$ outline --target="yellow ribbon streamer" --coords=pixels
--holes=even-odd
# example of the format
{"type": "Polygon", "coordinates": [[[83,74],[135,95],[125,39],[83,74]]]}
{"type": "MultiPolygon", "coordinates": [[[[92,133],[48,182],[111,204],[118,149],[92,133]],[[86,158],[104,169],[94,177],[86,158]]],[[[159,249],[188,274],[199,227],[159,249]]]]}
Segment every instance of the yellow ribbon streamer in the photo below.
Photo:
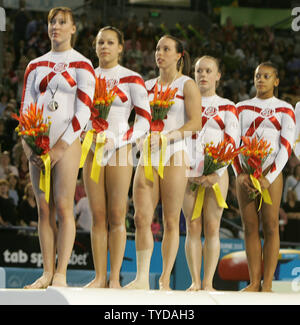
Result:
{"type": "Polygon", "coordinates": [[[103,156],[103,151],[105,143],[106,136],[105,132],[101,132],[97,134],[96,144],[95,151],[93,159],[91,174],[91,179],[97,183],[98,183],[101,169],[101,164],[103,156]]]}
{"type": "MultiPolygon", "coordinates": [[[[153,174],[152,166],[151,153],[151,141],[150,143],[151,134],[149,134],[145,140],[143,146],[143,150],[144,170],[146,179],[147,179],[153,182],[154,181],[153,174]]],[[[162,134],[160,134],[161,144],[160,157],[159,161],[158,172],[159,176],[163,179],[164,169],[165,159],[167,144],[167,138],[162,134]]]]}
{"type": "Polygon", "coordinates": [[[82,168],[83,167],[87,156],[93,141],[93,136],[95,131],[93,130],[89,130],[86,134],[84,140],[82,144],[82,152],[80,162],[80,167],[78,168],[82,168]]]}
{"type": "Polygon", "coordinates": [[[205,191],[205,187],[204,187],[200,185],[198,187],[197,197],[196,199],[194,208],[192,217],[191,219],[192,221],[200,217],[201,215],[204,199],[205,191]]]}
{"type": "Polygon", "coordinates": [[[269,193],[267,189],[261,190],[261,187],[258,179],[251,174],[250,173],[250,178],[255,188],[260,194],[261,196],[258,211],[261,209],[262,201],[263,199],[264,201],[264,202],[270,205],[272,205],[272,201],[269,193]]]}
{"type": "MultiPolygon", "coordinates": [[[[204,187],[201,185],[199,185],[197,195],[193,212],[191,220],[193,221],[194,220],[200,217],[201,215],[204,199],[205,191],[205,187],[204,187]]],[[[227,204],[222,195],[219,184],[217,183],[215,183],[212,187],[213,190],[215,194],[218,205],[222,208],[228,208],[227,204]]]]}
{"type": "Polygon", "coordinates": [[[215,183],[212,187],[214,191],[219,207],[225,208],[229,208],[228,207],[222,195],[219,184],[217,183],[215,183]]]}
{"type": "Polygon", "coordinates": [[[40,179],[39,186],[41,190],[45,193],[45,198],[47,203],[49,203],[50,193],[50,179],[51,163],[49,154],[48,153],[44,155],[41,155],[41,159],[43,160],[45,168],[45,171],[41,170],[40,175],[40,179]]]}

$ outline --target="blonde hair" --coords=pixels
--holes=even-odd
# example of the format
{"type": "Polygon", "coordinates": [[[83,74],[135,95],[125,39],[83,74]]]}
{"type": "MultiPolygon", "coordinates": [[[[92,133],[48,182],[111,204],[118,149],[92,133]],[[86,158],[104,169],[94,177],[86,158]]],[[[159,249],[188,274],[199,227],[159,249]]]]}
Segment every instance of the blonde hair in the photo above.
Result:
{"type": "Polygon", "coordinates": [[[23,201],[24,199],[25,201],[28,197],[28,191],[30,187],[33,187],[31,182],[30,182],[28,183],[27,183],[24,189],[23,201]]]}

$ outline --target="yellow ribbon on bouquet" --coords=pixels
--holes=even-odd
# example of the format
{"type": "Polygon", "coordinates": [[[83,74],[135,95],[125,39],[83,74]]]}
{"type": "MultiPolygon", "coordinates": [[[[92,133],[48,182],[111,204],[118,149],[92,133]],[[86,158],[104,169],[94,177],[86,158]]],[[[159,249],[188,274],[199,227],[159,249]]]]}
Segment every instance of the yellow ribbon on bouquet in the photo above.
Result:
{"type": "MultiPolygon", "coordinates": [[[[144,165],[145,177],[149,180],[153,182],[154,181],[151,157],[151,142],[150,144],[151,133],[150,133],[145,140],[143,146],[143,153],[144,165]]],[[[159,176],[163,179],[164,169],[165,157],[167,145],[167,139],[164,135],[160,133],[161,144],[160,157],[159,161],[158,172],[159,176]]]]}
{"type": "Polygon", "coordinates": [[[105,145],[106,136],[105,132],[99,132],[101,133],[97,133],[96,145],[95,150],[92,166],[91,175],[92,180],[93,180],[97,183],[98,183],[101,169],[101,164],[102,162],[104,145],[105,145]]]}
{"type": "Polygon", "coordinates": [[[40,175],[40,179],[39,186],[41,190],[45,193],[45,198],[47,203],[49,203],[50,193],[50,181],[51,163],[50,156],[48,153],[44,155],[41,155],[41,160],[42,158],[45,167],[45,171],[41,170],[40,175]]]}
{"type": "Polygon", "coordinates": [[[82,152],[80,161],[80,165],[79,168],[81,168],[83,167],[87,156],[93,141],[93,136],[95,131],[92,129],[93,130],[89,130],[86,134],[84,140],[82,144],[82,152]]]}
{"type": "MultiPolygon", "coordinates": [[[[105,132],[101,132],[97,133],[95,150],[93,160],[91,173],[91,177],[97,184],[100,176],[101,164],[103,156],[103,151],[105,143],[106,137],[105,132]]],[[[80,168],[82,168],[83,167],[88,153],[93,142],[93,139],[95,131],[96,130],[92,129],[87,132],[83,142],[82,145],[82,151],[80,163],[80,168]]]]}
{"type": "MultiPolygon", "coordinates": [[[[199,185],[197,195],[193,212],[191,220],[193,221],[194,220],[200,217],[201,215],[204,200],[205,192],[205,187],[201,185],[199,185]]],[[[227,204],[222,195],[219,184],[217,183],[215,183],[212,187],[213,190],[215,194],[218,205],[223,208],[228,208],[227,204]]]]}
{"type": "Polygon", "coordinates": [[[262,202],[263,199],[264,201],[264,202],[270,205],[272,205],[272,201],[269,193],[267,189],[262,190],[258,179],[251,174],[250,173],[250,178],[255,189],[259,192],[261,196],[259,205],[258,212],[261,208],[262,202]]]}

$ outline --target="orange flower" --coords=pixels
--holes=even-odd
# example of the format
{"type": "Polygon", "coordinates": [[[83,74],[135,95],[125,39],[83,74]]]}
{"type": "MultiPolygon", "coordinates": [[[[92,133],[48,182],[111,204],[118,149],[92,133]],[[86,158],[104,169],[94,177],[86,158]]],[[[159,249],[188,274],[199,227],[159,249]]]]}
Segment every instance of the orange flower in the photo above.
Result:
{"type": "Polygon", "coordinates": [[[173,100],[178,89],[179,88],[174,88],[172,91],[169,85],[165,91],[162,90],[162,84],[159,93],[158,90],[158,83],[156,82],[154,90],[154,97],[150,104],[151,107],[155,106],[155,105],[161,108],[168,108],[175,102],[171,101],[173,100]]]}
{"type": "Polygon", "coordinates": [[[37,103],[32,104],[32,102],[28,107],[26,112],[20,112],[20,116],[17,116],[17,114],[13,113],[11,115],[13,118],[19,121],[19,124],[16,131],[18,131],[20,135],[24,135],[38,133],[43,133],[47,132],[51,123],[50,122],[46,123],[44,123],[43,116],[43,111],[44,107],[40,108],[37,107],[37,103]]]}
{"type": "Polygon", "coordinates": [[[256,156],[262,159],[267,157],[269,155],[268,154],[272,152],[272,148],[269,149],[270,145],[266,140],[260,139],[259,142],[255,135],[255,137],[251,139],[247,137],[242,136],[242,140],[244,144],[244,145],[242,149],[242,154],[247,157],[252,156],[256,156]]]}
{"type": "Polygon", "coordinates": [[[245,171],[250,174],[253,174],[254,177],[259,178],[262,173],[262,166],[268,155],[272,152],[272,148],[270,148],[270,143],[263,139],[258,140],[256,136],[252,138],[252,139],[248,137],[242,136],[242,140],[244,145],[241,151],[242,164],[245,171]]]}
{"type": "Polygon", "coordinates": [[[232,144],[232,143],[224,139],[224,140],[220,142],[217,146],[214,146],[213,143],[209,144],[206,144],[205,152],[209,155],[216,161],[224,164],[224,165],[229,163],[233,161],[233,160],[240,152],[240,148],[236,149],[232,144]]]}
{"type": "Polygon", "coordinates": [[[108,92],[107,83],[105,77],[101,78],[101,76],[99,76],[96,80],[95,90],[94,101],[94,106],[99,105],[103,105],[107,106],[111,105],[111,104],[115,98],[116,94],[116,87],[114,87],[110,90],[108,92]]]}
{"type": "Polygon", "coordinates": [[[20,112],[20,116],[14,113],[10,114],[13,118],[19,121],[19,125],[17,126],[16,131],[26,142],[37,155],[46,154],[50,150],[49,131],[51,123],[48,119],[45,122],[43,118],[43,113],[44,105],[42,108],[38,108],[37,103],[31,104],[24,111],[20,112]]]}

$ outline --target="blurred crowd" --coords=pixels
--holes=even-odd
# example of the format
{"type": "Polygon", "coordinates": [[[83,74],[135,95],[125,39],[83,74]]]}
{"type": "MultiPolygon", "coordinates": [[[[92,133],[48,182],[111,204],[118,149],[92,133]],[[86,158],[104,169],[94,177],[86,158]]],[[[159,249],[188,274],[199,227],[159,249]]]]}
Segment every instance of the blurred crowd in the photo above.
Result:
{"type": "MultiPolygon", "coordinates": [[[[123,31],[125,38],[125,45],[122,64],[140,73],[145,80],[156,76],[155,51],[156,42],[163,34],[168,33],[178,37],[183,40],[186,49],[194,62],[197,57],[206,54],[220,58],[222,63],[222,78],[218,88],[219,95],[230,99],[236,103],[254,96],[253,76],[255,67],[261,62],[270,60],[278,65],[280,82],[278,90],[278,97],[287,101],[293,105],[300,100],[300,50],[299,33],[285,30],[274,30],[269,27],[258,29],[252,26],[235,27],[229,17],[224,26],[213,22],[208,33],[200,28],[178,24],[169,29],[160,23],[156,25],[149,21],[148,17],[138,17],[133,15],[128,19],[111,19],[107,24],[113,25],[123,31]]],[[[0,226],[15,225],[24,225],[37,226],[37,210],[28,172],[28,164],[15,130],[17,122],[11,118],[11,113],[19,110],[22,93],[24,72],[29,61],[49,51],[50,45],[47,33],[47,13],[39,12],[32,12],[22,9],[7,11],[6,32],[2,33],[4,46],[3,61],[3,76],[0,84],[0,226]]],[[[282,240],[291,241],[300,241],[300,217],[294,214],[291,218],[291,210],[300,212],[300,177],[299,162],[293,154],[284,170],[285,187],[280,218],[282,240]],[[289,229],[293,228],[293,234],[289,229]]],[[[95,67],[98,65],[93,44],[96,35],[99,29],[104,26],[100,19],[94,22],[89,19],[87,14],[83,13],[77,19],[77,40],[75,48],[84,55],[92,60],[95,67]]],[[[227,199],[228,209],[224,211],[222,226],[224,237],[241,237],[243,233],[231,224],[242,226],[236,197],[234,176],[230,166],[230,186],[227,199]]],[[[88,230],[91,224],[91,217],[81,177],[79,175],[74,204],[74,209],[78,222],[78,228],[88,230]]],[[[161,208],[159,207],[153,221],[153,234],[159,239],[163,230],[161,208]]],[[[130,194],[128,201],[127,227],[128,233],[134,233],[134,224],[133,220],[134,210],[130,194]]],[[[185,223],[182,215],[180,226],[181,233],[185,233],[185,223]]]]}

